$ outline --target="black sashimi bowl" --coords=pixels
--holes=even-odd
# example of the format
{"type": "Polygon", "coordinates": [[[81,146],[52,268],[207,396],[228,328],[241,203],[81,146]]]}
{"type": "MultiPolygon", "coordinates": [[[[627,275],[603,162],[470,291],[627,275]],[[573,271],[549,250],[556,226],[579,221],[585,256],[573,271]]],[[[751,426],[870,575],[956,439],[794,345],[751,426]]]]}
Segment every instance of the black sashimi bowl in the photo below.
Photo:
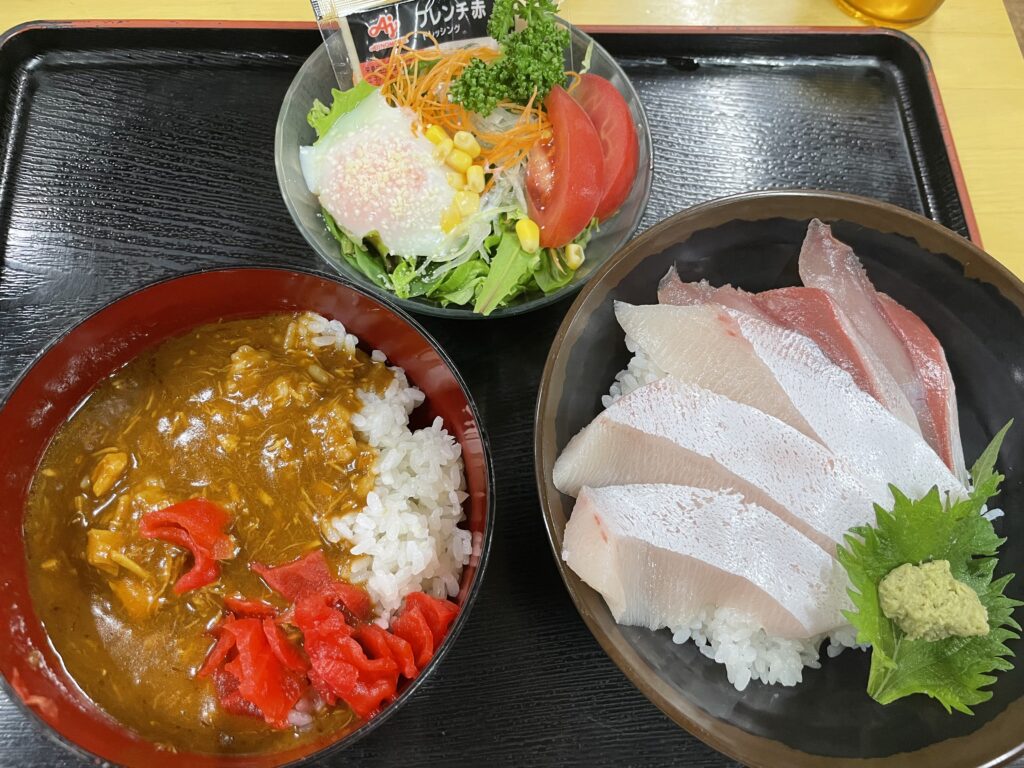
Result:
{"type": "MultiPolygon", "coordinates": [[[[613,313],[614,299],[637,304],[657,303],[657,281],[675,264],[684,282],[704,279],[755,291],[799,284],[796,259],[811,217],[831,223],[836,237],[854,247],[875,286],[918,314],[942,342],[955,381],[964,449],[969,466],[1006,421],[1024,414],[1024,285],[1007,269],[967,240],[923,217],[877,201],[831,193],[794,191],[743,195],[713,202],[682,212],[645,232],[604,265],[571,306],[555,338],[542,379],[536,418],[536,473],[545,522],[560,572],[580,614],[604,649],[639,689],[677,723],[717,749],[751,766],[808,766],[873,765],[896,766],[993,766],[1009,761],[1024,749],[1024,664],[997,674],[990,700],[974,708],[974,716],[947,713],[937,702],[918,694],[883,707],[866,694],[870,654],[850,649],[834,660],[823,656],[820,670],[804,669],[803,683],[791,688],[754,682],[740,693],[726,680],[725,668],[702,656],[692,644],[673,644],[670,631],[617,626],[601,596],[580,580],[561,559],[563,534],[574,500],[557,492],[552,481],[552,464],[571,437],[601,412],[601,397],[630,357],[613,313]]],[[[1011,429],[996,465],[1007,477],[995,502],[1007,514],[995,522],[997,533],[1009,539],[1001,549],[997,573],[1024,573],[1024,428],[1011,429]]],[[[1016,578],[1006,592],[1011,598],[1024,599],[1024,578],[1016,578]]],[[[1008,643],[1020,657],[1021,641],[1008,643]]]]}

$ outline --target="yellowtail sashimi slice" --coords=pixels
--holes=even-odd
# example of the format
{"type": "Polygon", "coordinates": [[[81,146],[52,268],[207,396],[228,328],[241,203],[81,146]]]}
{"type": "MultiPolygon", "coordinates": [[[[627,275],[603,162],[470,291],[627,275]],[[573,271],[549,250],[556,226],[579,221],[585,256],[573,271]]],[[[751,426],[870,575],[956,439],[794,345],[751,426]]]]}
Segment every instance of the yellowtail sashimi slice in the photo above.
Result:
{"type": "Polygon", "coordinates": [[[869,344],[863,340],[828,292],[817,288],[789,287],[751,294],[729,285],[713,288],[706,281],[687,283],[681,280],[673,266],[659,283],[659,303],[683,306],[712,303],[743,312],[801,333],[815,341],[832,361],[849,372],[859,386],[878,400],[898,418],[920,433],[917,415],[898,384],[869,344]]]}
{"type": "Polygon", "coordinates": [[[965,487],[920,435],[895,417],[872,397],[859,388],[848,373],[831,362],[816,344],[802,335],[736,312],[731,314],[739,325],[742,335],[752,346],[757,356],[772,372],[784,391],[826,446],[839,456],[845,457],[860,471],[862,479],[894,484],[912,498],[923,496],[934,486],[959,498],[967,496],[965,487]]]}
{"type": "Polygon", "coordinates": [[[671,483],[715,490],[730,490],[767,509],[832,554],[849,528],[874,521],[872,502],[887,503],[892,499],[884,483],[876,483],[872,495],[845,465],[825,447],[770,415],[702,388],[668,377],[644,386],[617,400],[569,442],[553,467],[553,480],[558,490],[576,496],[581,488],[638,483],[671,483]]]}
{"type": "Polygon", "coordinates": [[[724,308],[708,305],[689,307],[662,305],[633,306],[622,302],[615,302],[614,308],[617,319],[627,336],[661,368],[679,379],[711,390],[739,403],[750,405],[778,418],[809,437],[816,438],[814,431],[786,395],[769,369],[758,360],[740,334],[736,325],[724,308]],[[728,343],[722,344],[722,335],[733,335],[728,343]]]}
{"type": "Polygon", "coordinates": [[[757,305],[765,312],[770,320],[781,326],[803,334],[815,341],[829,359],[851,374],[857,384],[876,399],[900,420],[920,434],[920,427],[916,413],[896,381],[870,345],[866,343],[842,312],[830,294],[817,288],[791,287],[762,292],[756,296],[757,305]]]}
{"type": "Polygon", "coordinates": [[[924,441],[921,436],[886,410],[879,402],[859,388],[848,373],[830,361],[813,341],[798,333],[716,305],[679,306],[657,305],[634,306],[618,303],[615,314],[626,333],[653,363],[672,376],[734,399],[730,393],[741,391],[744,402],[814,437],[851,467],[874,499],[879,484],[894,484],[910,496],[923,496],[933,485],[962,497],[966,492],[963,486],[924,441]],[[693,350],[701,350],[706,358],[696,360],[693,350]],[[749,384],[766,382],[771,381],[771,388],[749,384]],[[795,424],[791,413],[800,415],[795,424]]]}
{"type": "Polygon", "coordinates": [[[688,306],[698,304],[714,303],[751,314],[765,320],[771,319],[756,305],[756,295],[728,285],[713,287],[706,279],[699,282],[685,282],[681,280],[674,265],[659,282],[658,297],[660,303],[681,306],[688,306]]]}
{"type": "Polygon", "coordinates": [[[885,294],[878,294],[879,303],[886,318],[909,354],[924,388],[925,402],[934,424],[938,425],[939,454],[961,479],[967,478],[967,473],[959,427],[959,420],[955,389],[951,373],[941,344],[928,327],[918,316],[885,294]]]}
{"type": "Polygon", "coordinates": [[[565,530],[562,557],[573,571],[603,596],[617,623],[653,629],[685,627],[706,607],[730,608],[751,616],[769,635],[787,638],[805,638],[825,633],[845,623],[840,611],[848,606],[845,575],[834,559],[790,526],[757,505],[745,503],[739,495],[673,485],[645,484],[582,490],[565,530]]]}

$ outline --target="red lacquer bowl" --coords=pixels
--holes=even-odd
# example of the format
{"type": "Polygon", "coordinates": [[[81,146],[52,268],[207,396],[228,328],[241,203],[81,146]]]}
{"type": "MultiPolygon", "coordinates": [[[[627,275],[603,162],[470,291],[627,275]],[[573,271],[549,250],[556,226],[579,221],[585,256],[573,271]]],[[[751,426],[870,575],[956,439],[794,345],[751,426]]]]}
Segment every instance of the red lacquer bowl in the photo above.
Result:
{"type": "Polygon", "coordinates": [[[0,654],[0,668],[9,694],[63,744],[84,757],[149,768],[169,766],[241,766],[263,768],[287,764],[326,750],[340,749],[378,726],[406,700],[438,664],[462,628],[479,587],[489,547],[493,514],[492,474],[488,449],[478,413],[459,374],[437,344],[408,315],[338,280],[313,273],[267,268],[238,268],[195,273],[151,285],[106,306],[55,341],[18,379],[0,411],[0,531],[0,654]],[[322,740],[280,752],[241,756],[171,753],[134,734],[102,712],[77,689],[50,646],[29,595],[22,524],[28,491],[35,471],[52,436],[100,382],[143,351],[195,327],[218,320],[306,310],[339,320],[369,349],[380,349],[426,394],[426,401],[414,415],[418,423],[440,416],[462,447],[467,483],[466,524],[479,544],[479,555],[464,569],[457,601],[462,609],[439,650],[422,673],[373,719],[325,736],[322,740]]]}

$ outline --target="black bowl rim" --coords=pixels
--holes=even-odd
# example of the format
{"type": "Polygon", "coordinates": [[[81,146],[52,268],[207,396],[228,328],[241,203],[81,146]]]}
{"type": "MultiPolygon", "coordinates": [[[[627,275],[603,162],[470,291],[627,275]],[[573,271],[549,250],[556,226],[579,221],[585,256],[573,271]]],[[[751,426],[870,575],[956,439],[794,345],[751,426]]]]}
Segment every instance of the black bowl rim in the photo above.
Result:
{"type": "MultiPolygon", "coordinates": [[[[461,373],[441,346],[425,328],[405,311],[384,297],[373,294],[335,274],[317,269],[254,263],[246,266],[212,267],[190,270],[151,282],[122,294],[86,315],[59,333],[43,347],[25,367],[0,398],[0,411],[6,406],[10,398],[31,371],[46,355],[80,326],[122,300],[164,284],[208,273],[250,271],[272,271],[317,277],[335,283],[343,289],[354,291],[394,314],[426,340],[452,374],[466,399],[479,431],[485,468],[485,486],[487,493],[486,518],[476,575],[457,616],[439,648],[423,670],[412,680],[401,694],[378,714],[347,734],[304,757],[278,764],[276,768],[290,768],[328,757],[350,746],[378,728],[406,703],[445,657],[463,628],[481,589],[493,537],[496,506],[494,470],[489,438],[478,408],[461,373]]],[[[0,674],[0,689],[44,736],[84,761],[96,765],[111,765],[110,761],[69,740],[43,720],[34,709],[25,703],[5,675],[0,674]]],[[[100,713],[122,728],[127,727],[94,704],[100,713]]],[[[259,752],[234,756],[239,760],[256,755],[263,757],[259,752]]]]}

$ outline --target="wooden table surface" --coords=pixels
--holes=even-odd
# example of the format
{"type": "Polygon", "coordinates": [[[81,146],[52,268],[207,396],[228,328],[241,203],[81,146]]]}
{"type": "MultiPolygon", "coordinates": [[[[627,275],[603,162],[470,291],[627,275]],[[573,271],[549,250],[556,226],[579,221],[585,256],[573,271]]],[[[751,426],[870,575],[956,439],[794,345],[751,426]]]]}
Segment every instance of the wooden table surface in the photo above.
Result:
{"type": "MultiPolygon", "coordinates": [[[[1024,60],[1002,0],[948,0],[934,17],[908,31],[925,49],[932,60],[985,248],[1024,278],[1024,118],[1024,60]]],[[[577,24],[702,25],[808,25],[847,26],[859,24],[837,8],[832,0],[636,0],[563,0],[562,14],[577,24]]],[[[311,20],[308,0],[171,0],[156,2],[120,0],[1,0],[0,5],[0,30],[37,19],[113,18],[311,20]]]]}

